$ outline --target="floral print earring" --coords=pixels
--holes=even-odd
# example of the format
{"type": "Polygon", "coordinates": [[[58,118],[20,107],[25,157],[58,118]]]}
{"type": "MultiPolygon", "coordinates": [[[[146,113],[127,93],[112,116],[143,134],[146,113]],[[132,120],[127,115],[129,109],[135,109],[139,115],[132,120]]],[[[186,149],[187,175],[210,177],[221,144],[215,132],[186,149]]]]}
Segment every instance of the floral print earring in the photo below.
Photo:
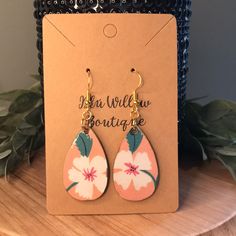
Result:
{"type": "Polygon", "coordinates": [[[107,186],[108,179],[107,175],[108,169],[108,162],[101,144],[95,134],[91,128],[91,120],[93,115],[90,109],[91,107],[91,96],[90,91],[92,87],[92,78],[90,69],[87,69],[86,71],[88,75],[88,85],[85,104],[81,122],[82,130],[78,134],[72,144],[67,154],[66,159],[64,165],[64,184],[66,192],[74,198],[81,201],[88,200],[94,200],[100,197],[104,193],[107,186]]]}
{"type": "Polygon", "coordinates": [[[143,80],[139,72],[138,73],[135,69],[131,69],[131,72],[136,74],[139,78],[139,84],[137,88],[133,91],[132,98],[132,106],[130,114],[132,127],[122,142],[118,153],[115,159],[113,170],[113,179],[116,190],[122,198],[132,201],[138,201],[143,200],[151,196],[155,191],[157,187],[159,180],[159,176],[158,165],[156,157],[151,145],[146,137],[138,125],[140,116],[139,112],[140,102],[138,98],[137,90],[143,85],[143,80]]]}

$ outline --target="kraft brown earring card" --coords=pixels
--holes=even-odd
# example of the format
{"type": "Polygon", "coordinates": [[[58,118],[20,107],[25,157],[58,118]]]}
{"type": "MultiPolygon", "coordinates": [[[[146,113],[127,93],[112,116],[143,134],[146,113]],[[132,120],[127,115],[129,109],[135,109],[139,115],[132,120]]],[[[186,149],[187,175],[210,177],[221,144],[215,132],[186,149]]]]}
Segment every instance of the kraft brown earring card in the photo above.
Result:
{"type": "MultiPolygon", "coordinates": [[[[85,14],[55,15],[44,16],[43,24],[44,85],[45,103],[46,155],[46,173],[47,207],[49,213],[56,215],[85,214],[120,214],[143,213],[164,213],[175,212],[178,208],[178,156],[177,111],[177,40],[176,19],[171,15],[145,14],[85,14]],[[140,175],[139,165],[135,162],[135,170],[123,171],[128,175],[134,175],[125,183],[122,176],[113,178],[113,169],[116,157],[119,152],[122,141],[128,135],[132,125],[130,114],[133,102],[132,91],[137,87],[138,79],[129,71],[133,67],[142,75],[143,83],[139,91],[139,114],[138,127],[141,131],[141,136],[145,134],[149,142],[153,152],[158,161],[158,169],[154,172],[158,179],[151,180],[152,176],[143,172],[146,182],[140,185],[134,178],[140,175]],[[102,195],[86,200],[91,196],[95,196],[99,185],[94,182],[98,175],[95,168],[90,169],[90,163],[86,156],[90,156],[82,142],[87,140],[92,146],[93,136],[88,139],[86,131],[77,145],[74,141],[81,127],[81,118],[88,101],[86,94],[88,83],[86,75],[86,67],[91,70],[93,77],[93,84],[89,107],[93,113],[89,124],[101,143],[110,171],[107,172],[107,185],[102,195]],[[137,187],[141,191],[145,192],[145,186],[157,182],[153,193],[134,201],[120,195],[116,189],[137,187]],[[76,151],[72,158],[81,159],[81,155],[85,152],[86,169],[80,170],[76,167],[76,161],[70,160],[71,166],[64,172],[64,167],[68,152],[73,144],[76,151]],[[80,184],[81,178],[85,187],[85,181],[90,181],[88,190],[80,184]],[[70,181],[65,185],[64,178],[67,174],[70,181]],[[79,194],[83,194],[84,198],[80,200],[79,194]]],[[[135,149],[130,158],[141,158],[142,166],[147,166],[142,149],[135,149]]],[[[126,162],[128,168],[134,168],[126,162]]],[[[96,167],[101,169],[98,161],[96,167]]]]}

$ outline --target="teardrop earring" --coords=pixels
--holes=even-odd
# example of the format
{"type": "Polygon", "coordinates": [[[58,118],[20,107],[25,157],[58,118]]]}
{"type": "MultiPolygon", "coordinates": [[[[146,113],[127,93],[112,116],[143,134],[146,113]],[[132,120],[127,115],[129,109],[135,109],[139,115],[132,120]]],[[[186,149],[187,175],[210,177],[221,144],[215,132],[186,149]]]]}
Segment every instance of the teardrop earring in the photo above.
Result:
{"type": "Polygon", "coordinates": [[[131,122],[131,128],[125,138],[122,142],[118,153],[115,160],[113,170],[113,179],[116,190],[122,198],[132,201],[138,201],[143,200],[151,196],[155,191],[157,187],[159,180],[159,176],[158,165],[156,157],[151,145],[139,126],[140,113],[139,112],[140,102],[138,99],[138,95],[137,91],[143,84],[143,80],[139,72],[138,73],[135,69],[131,69],[131,72],[136,74],[139,79],[139,84],[137,88],[133,91],[132,96],[132,106],[130,114],[131,122]]]}
{"type": "Polygon", "coordinates": [[[86,70],[88,77],[88,86],[86,96],[86,101],[84,107],[85,111],[82,113],[82,118],[81,123],[82,129],[74,140],[72,145],[67,154],[64,166],[64,185],[67,192],[69,194],[74,198],[80,200],[94,200],[100,197],[104,193],[107,186],[108,178],[108,162],[101,144],[93,131],[91,127],[91,120],[93,116],[91,109],[91,99],[92,77],[90,69],[86,70]]]}

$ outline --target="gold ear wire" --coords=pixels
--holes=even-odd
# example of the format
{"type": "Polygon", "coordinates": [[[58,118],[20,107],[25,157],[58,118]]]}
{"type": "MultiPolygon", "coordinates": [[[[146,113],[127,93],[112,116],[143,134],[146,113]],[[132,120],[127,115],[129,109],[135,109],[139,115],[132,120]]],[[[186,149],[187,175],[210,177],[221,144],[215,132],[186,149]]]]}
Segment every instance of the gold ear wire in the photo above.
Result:
{"type": "Polygon", "coordinates": [[[131,72],[136,74],[137,75],[139,79],[139,83],[137,87],[133,92],[133,98],[135,102],[138,100],[137,94],[137,90],[141,87],[142,87],[143,83],[143,79],[141,75],[136,69],[132,68],[131,71],[131,72]]]}
{"type": "Polygon", "coordinates": [[[88,79],[88,90],[90,91],[91,90],[93,85],[93,81],[91,71],[88,67],[86,70],[88,79]]]}
{"type": "Polygon", "coordinates": [[[90,91],[92,88],[93,82],[91,72],[89,68],[86,69],[88,81],[86,96],[85,107],[84,105],[85,110],[82,114],[82,118],[81,123],[82,127],[86,133],[88,131],[90,127],[90,121],[92,117],[92,113],[90,109],[91,107],[91,95],[90,91]]]}
{"type": "Polygon", "coordinates": [[[137,91],[143,84],[143,79],[141,75],[136,69],[132,68],[131,71],[131,72],[136,74],[137,75],[139,79],[139,82],[138,87],[133,91],[137,91]]]}
{"type": "Polygon", "coordinates": [[[139,112],[139,108],[140,102],[138,99],[138,96],[137,91],[143,84],[143,79],[140,73],[133,68],[131,70],[132,73],[136,73],[136,75],[137,75],[139,79],[139,83],[137,87],[133,92],[133,104],[132,106],[130,115],[132,123],[133,128],[137,129],[136,128],[137,124],[138,126],[138,120],[140,116],[139,112]]]}
{"type": "Polygon", "coordinates": [[[88,67],[86,70],[87,74],[88,82],[88,84],[86,98],[86,102],[89,103],[91,98],[90,90],[92,89],[93,83],[91,71],[88,67]]]}

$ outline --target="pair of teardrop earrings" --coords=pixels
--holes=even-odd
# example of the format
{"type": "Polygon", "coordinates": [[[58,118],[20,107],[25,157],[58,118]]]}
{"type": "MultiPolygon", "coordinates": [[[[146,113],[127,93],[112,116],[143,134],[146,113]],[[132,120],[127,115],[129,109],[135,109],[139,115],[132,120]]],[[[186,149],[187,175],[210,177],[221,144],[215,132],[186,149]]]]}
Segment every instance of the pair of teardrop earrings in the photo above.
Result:
{"type": "MultiPolygon", "coordinates": [[[[137,91],[143,84],[143,80],[139,72],[131,68],[131,72],[136,74],[139,79],[138,87],[132,92],[132,101],[130,114],[131,122],[131,128],[125,137],[116,156],[113,168],[113,179],[116,190],[123,199],[134,201],[138,201],[143,200],[151,196],[156,190],[159,180],[158,163],[154,152],[148,140],[139,127],[139,122],[140,116],[139,111],[140,103],[137,91]]],[[[88,85],[85,104],[81,122],[82,129],[77,136],[68,152],[64,166],[64,185],[67,192],[74,198],[78,200],[95,200],[103,195],[108,185],[108,162],[104,151],[101,144],[92,129],[91,120],[93,116],[91,109],[91,100],[92,78],[90,69],[87,69],[88,79],[88,85]]]]}

